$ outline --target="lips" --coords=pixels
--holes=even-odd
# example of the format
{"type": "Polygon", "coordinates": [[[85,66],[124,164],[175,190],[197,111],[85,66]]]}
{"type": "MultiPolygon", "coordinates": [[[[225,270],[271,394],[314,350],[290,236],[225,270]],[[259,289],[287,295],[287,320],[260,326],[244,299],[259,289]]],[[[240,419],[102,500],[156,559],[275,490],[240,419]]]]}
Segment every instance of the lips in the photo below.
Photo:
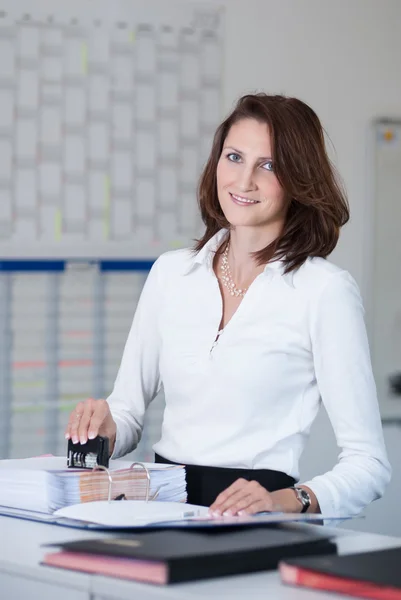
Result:
{"type": "Polygon", "coordinates": [[[232,199],[237,205],[244,206],[252,206],[259,203],[259,201],[247,198],[234,194],[230,193],[230,195],[232,199]]]}

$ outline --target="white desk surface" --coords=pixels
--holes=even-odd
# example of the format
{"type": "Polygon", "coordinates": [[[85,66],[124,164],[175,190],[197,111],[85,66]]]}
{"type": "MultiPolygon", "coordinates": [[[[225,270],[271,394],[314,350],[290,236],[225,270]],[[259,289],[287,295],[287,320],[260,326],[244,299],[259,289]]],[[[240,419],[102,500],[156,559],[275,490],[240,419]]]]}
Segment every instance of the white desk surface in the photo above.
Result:
{"type": "Polygon", "coordinates": [[[16,582],[20,581],[21,593],[20,598],[30,600],[46,600],[54,597],[54,592],[57,588],[57,600],[63,600],[68,597],[72,600],[88,599],[91,582],[90,575],[58,569],[47,568],[39,564],[43,556],[49,549],[41,548],[41,544],[87,537],[89,533],[83,530],[77,530],[24,520],[5,517],[0,517],[0,598],[6,600],[19,600],[17,594],[19,590],[16,582]],[[64,596],[61,592],[62,588],[70,590],[64,596]],[[8,595],[3,592],[9,591],[8,595]]]}
{"type": "MultiPolygon", "coordinates": [[[[272,598],[276,600],[326,600],[334,596],[330,594],[283,586],[276,571],[245,575],[241,575],[162,587],[85,574],[43,566],[39,564],[43,556],[49,549],[43,548],[42,544],[66,541],[71,539],[105,537],[105,533],[73,529],[0,516],[0,590],[7,591],[8,578],[12,578],[12,589],[15,594],[17,580],[22,598],[46,600],[53,598],[57,586],[57,600],[76,600],[85,598],[89,600],[131,600],[136,597],[145,600],[176,600],[227,598],[234,600],[272,598]],[[41,582],[42,587],[34,594],[35,582],[41,582]]],[[[335,536],[340,554],[345,554],[372,549],[401,546],[401,538],[397,538],[334,528],[318,527],[322,534],[328,531],[335,536]]],[[[17,600],[17,596],[5,595],[6,600],[17,600]]],[[[311,525],[302,525],[301,527],[318,528],[311,525]]],[[[344,600],[349,597],[340,596],[344,600]]]]}

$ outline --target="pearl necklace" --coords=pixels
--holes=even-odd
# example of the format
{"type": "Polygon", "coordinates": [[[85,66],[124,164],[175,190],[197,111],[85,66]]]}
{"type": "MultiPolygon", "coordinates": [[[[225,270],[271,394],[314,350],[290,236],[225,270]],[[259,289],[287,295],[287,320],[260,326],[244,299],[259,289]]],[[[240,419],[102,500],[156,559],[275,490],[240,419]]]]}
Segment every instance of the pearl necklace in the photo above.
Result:
{"type": "Polygon", "coordinates": [[[248,288],[242,289],[237,288],[232,278],[231,272],[229,264],[228,259],[229,244],[227,243],[226,247],[222,255],[222,260],[221,267],[222,274],[221,279],[223,284],[229,291],[230,295],[243,298],[246,293],[248,288]]]}

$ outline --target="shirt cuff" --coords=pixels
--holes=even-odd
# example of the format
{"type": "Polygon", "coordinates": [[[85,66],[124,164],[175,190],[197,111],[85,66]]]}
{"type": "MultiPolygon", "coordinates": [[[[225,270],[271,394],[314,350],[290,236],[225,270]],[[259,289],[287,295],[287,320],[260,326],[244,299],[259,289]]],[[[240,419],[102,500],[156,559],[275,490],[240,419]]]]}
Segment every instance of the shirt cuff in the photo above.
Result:
{"type": "Polygon", "coordinates": [[[334,517],[336,518],[341,517],[335,505],[334,498],[335,492],[332,491],[326,482],[321,481],[321,477],[317,477],[312,480],[298,484],[309,488],[316,496],[320,509],[320,513],[322,516],[326,524],[332,524],[329,519],[334,517]]]}
{"type": "Polygon", "coordinates": [[[128,444],[129,436],[129,431],[127,431],[127,424],[117,416],[113,413],[113,419],[116,425],[116,437],[113,452],[110,458],[113,459],[121,458],[129,452],[128,444]]]}

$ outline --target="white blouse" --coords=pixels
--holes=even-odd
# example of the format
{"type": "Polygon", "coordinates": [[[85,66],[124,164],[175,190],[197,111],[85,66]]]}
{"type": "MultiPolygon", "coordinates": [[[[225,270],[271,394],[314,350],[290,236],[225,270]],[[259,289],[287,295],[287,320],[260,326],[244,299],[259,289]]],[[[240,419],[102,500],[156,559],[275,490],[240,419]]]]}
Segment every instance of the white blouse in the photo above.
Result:
{"type": "Polygon", "coordinates": [[[133,450],[139,442],[146,408],[163,385],[166,403],[160,440],[153,449],[166,458],[179,463],[213,466],[279,470],[299,480],[299,460],[322,399],[326,408],[341,450],[338,462],[332,470],[303,483],[311,488],[317,497],[323,515],[344,517],[358,514],[368,504],[382,495],[392,473],[385,449],[359,290],[349,273],[320,258],[309,259],[298,271],[283,275],[283,262],[270,263],[253,282],[236,312],[215,342],[222,316],[222,301],[217,279],[213,270],[213,255],[226,232],[222,230],[195,256],[190,249],[168,252],[160,256],[153,266],[145,284],[130,331],[113,391],[108,399],[117,427],[117,437],[113,457],[121,456],[133,450]]]}

